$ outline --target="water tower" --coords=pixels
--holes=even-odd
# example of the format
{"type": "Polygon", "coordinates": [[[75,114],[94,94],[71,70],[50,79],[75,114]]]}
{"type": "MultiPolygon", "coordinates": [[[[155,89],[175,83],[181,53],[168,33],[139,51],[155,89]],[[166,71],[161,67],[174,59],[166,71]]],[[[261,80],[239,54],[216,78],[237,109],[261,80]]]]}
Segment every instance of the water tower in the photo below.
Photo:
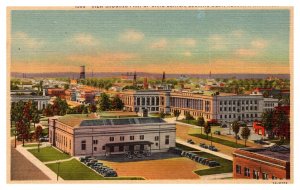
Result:
{"type": "Polygon", "coordinates": [[[83,65],[84,66],[80,66],[80,79],[85,79],[85,66],[83,65]]]}

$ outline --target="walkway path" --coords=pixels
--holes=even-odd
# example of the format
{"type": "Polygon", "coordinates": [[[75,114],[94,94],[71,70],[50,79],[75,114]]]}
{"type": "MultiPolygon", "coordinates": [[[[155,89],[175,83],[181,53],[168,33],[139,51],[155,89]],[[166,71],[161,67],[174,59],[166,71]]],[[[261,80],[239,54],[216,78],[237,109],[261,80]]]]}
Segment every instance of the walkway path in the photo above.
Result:
{"type": "Polygon", "coordinates": [[[201,176],[201,180],[215,180],[222,179],[231,178],[233,177],[233,173],[220,173],[222,174],[217,174],[209,175],[201,176]]]}
{"type": "MultiPolygon", "coordinates": [[[[50,180],[55,181],[57,180],[57,174],[50,169],[42,162],[34,156],[29,152],[28,152],[26,148],[22,147],[22,145],[18,145],[16,149],[19,153],[20,153],[26,158],[34,165],[42,171],[50,180]]],[[[62,181],[63,179],[59,177],[59,181],[60,180],[62,181]]]]}
{"type": "Polygon", "coordinates": [[[185,141],[181,139],[177,138],[176,140],[176,144],[177,143],[187,146],[191,148],[195,148],[194,149],[209,153],[216,156],[229,160],[231,160],[232,162],[233,158],[232,156],[229,156],[220,152],[217,152],[206,149],[194,144],[195,145],[191,144],[190,144],[185,141]]]}

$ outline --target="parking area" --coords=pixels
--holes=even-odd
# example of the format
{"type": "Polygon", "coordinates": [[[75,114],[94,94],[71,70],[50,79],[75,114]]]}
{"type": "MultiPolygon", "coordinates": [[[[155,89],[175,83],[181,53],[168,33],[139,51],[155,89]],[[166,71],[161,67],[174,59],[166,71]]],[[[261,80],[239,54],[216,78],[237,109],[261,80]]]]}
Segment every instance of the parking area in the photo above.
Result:
{"type": "Polygon", "coordinates": [[[150,158],[144,159],[126,160],[123,158],[118,159],[117,157],[108,159],[100,159],[101,162],[108,166],[112,168],[117,172],[119,176],[143,177],[144,179],[153,180],[158,180],[179,179],[183,180],[194,179],[200,179],[200,176],[193,172],[195,171],[209,168],[185,157],[181,157],[174,154],[168,153],[154,153],[150,158]]]}

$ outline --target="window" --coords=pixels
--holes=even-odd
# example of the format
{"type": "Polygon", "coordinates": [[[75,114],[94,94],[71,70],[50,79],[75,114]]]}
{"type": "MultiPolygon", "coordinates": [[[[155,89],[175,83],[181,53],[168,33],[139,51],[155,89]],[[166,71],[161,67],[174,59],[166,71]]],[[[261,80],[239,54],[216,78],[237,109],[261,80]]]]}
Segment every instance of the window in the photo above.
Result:
{"type": "Polygon", "coordinates": [[[220,111],[222,111],[222,107],[220,107],[220,111]]]}
{"type": "Polygon", "coordinates": [[[253,170],[253,179],[259,179],[259,171],[253,170]]]}
{"type": "Polygon", "coordinates": [[[244,170],[244,176],[250,177],[250,169],[245,167],[244,170]]]}
{"type": "Polygon", "coordinates": [[[155,141],[159,141],[159,136],[155,136],[155,141]]]}
{"type": "Polygon", "coordinates": [[[98,144],[98,140],[93,140],[93,144],[98,144]]]}
{"type": "Polygon", "coordinates": [[[276,176],[272,176],[272,180],[277,180],[278,178],[276,176]]]}
{"type": "Polygon", "coordinates": [[[231,111],[231,107],[227,108],[230,110],[228,111],[231,111]]]}
{"type": "Polygon", "coordinates": [[[227,118],[227,115],[224,115],[225,119],[227,118]]]}
{"type": "Polygon", "coordinates": [[[69,140],[69,147],[71,150],[71,140],[69,140]]]}
{"type": "Polygon", "coordinates": [[[233,107],[233,111],[235,111],[235,107],[233,107]]]}
{"type": "Polygon", "coordinates": [[[168,145],[169,143],[169,135],[166,135],[165,138],[165,144],[168,145]]]}
{"type": "Polygon", "coordinates": [[[96,151],[97,151],[97,147],[94,147],[93,150],[96,151]]]}
{"type": "Polygon", "coordinates": [[[81,150],[86,150],[86,141],[84,140],[82,141],[81,142],[81,150]]]}
{"type": "Polygon", "coordinates": [[[105,146],[102,146],[102,150],[105,150],[105,146]]]}
{"type": "Polygon", "coordinates": [[[134,140],[134,136],[130,136],[130,140],[134,140]]]}
{"type": "Polygon", "coordinates": [[[224,101],[224,105],[227,105],[227,101],[224,101]]]}
{"type": "Polygon", "coordinates": [[[220,115],[220,119],[222,119],[222,115],[220,115]]]}
{"type": "Polygon", "coordinates": [[[158,143],[155,143],[155,146],[158,146],[158,143]]]}
{"type": "Polygon", "coordinates": [[[263,172],[262,175],[262,179],[264,180],[268,180],[268,174],[263,172]]]}
{"type": "Polygon", "coordinates": [[[114,141],[114,137],[109,137],[109,141],[112,141],[110,142],[114,141]]]}
{"type": "Polygon", "coordinates": [[[144,140],[144,135],[140,135],[140,140],[144,140]]]}
{"type": "Polygon", "coordinates": [[[236,165],[236,173],[241,174],[241,166],[240,165],[236,165]]]}
{"type": "Polygon", "coordinates": [[[125,137],[124,139],[124,136],[120,136],[120,141],[124,141],[125,137]]]}
{"type": "Polygon", "coordinates": [[[222,105],[222,101],[220,101],[220,105],[222,105]]]}

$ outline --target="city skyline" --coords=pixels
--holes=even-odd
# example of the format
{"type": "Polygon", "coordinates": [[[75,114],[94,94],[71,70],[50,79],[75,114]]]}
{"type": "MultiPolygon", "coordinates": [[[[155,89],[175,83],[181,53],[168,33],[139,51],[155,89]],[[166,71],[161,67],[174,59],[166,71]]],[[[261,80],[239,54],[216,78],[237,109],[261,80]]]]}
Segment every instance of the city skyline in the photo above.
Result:
{"type": "Polygon", "coordinates": [[[207,74],[210,70],[214,73],[244,73],[289,74],[290,70],[289,60],[290,34],[290,13],[289,9],[275,10],[212,10],[203,10],[58,10],[12,10],[11,15],[11,71],[32,73],[77,72],[80,65],[87,65],[87,72],[130,72],[134,71],[141,72],[160,73],[164,70],[171,74],[187,73],[194,74],[207,74]]]}

